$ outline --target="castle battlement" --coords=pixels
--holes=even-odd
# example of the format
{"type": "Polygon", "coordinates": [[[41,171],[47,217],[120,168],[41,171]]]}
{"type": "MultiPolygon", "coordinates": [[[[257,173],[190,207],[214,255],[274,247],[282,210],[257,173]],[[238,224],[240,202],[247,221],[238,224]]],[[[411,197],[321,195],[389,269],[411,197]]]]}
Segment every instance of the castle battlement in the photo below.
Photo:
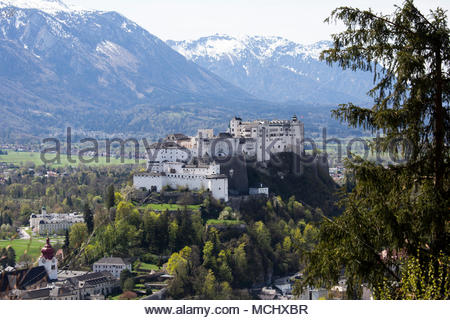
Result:
{"type": "Polygon", "coordinates": [[[212,129],[199,129],[196,136],[190,137],[183,134],[171,134],[162,142],[149,146],[147,172],[135,174],[133,186],[159,192],[165,185],[173,188],[184,187],[194,190],[204,189],[210,190],[215,198],[228,201],[228,177],[221,174],[220,165],[213,163],[201,163],[194,165],[187,163],[194,159],[198,160],[224,158],[236,156],[242,156],[246,158],[252,158],[259,162],[269,161],[272,154],[283,152],[293,152],[299,154],[303,152],[304,126],[295,115],[291,120],[264,120],[244,121],[236,117],[230,120],[229,127],[226,133],[219,133],[216,137],[212,129]]]}

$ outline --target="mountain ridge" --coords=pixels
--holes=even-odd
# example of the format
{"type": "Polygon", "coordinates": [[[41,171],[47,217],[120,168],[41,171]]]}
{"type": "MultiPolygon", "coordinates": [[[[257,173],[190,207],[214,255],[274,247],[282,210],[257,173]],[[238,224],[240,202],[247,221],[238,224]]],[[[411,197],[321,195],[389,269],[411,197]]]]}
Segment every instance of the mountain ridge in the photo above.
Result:
{"type": "Polygon", "coordinates": [[[322,41],[309,45],[303,45],[281,37],[255,36],[234,37],[226,35],[217,34],[193,40],[175,41],[169,40],[165,42],[188,59],[216,74],[222,78],[254,95],[261,99],[279,103],[283,103],[291,101],[303,101],[308,103],[331,104],[337,104],[352,101],[358,103],[370,101],[366,94],[372,86],[372,76],[368,73],[343,70],[336,66],[330,66],[319,60],[320,53],[333,45],[328,41],[322,41]]]}
{"type": "Polygon", "coordinates": [[[54,14],[60,12],[84,12],[93,11],[95,10],[90,10],[77,6],[67,4],[60,0],[7,0],[9,1],[2,0],[0,3],[0,8],[7,7],[15,7],[23,9],[34,9],[42,11],[50,14],[54,14]]]}
{"type": "MultiPolygon", "coordinates": [[[[0,96],[0,138],[6,141],[64,135],[68,126],[79,136],[145,136],[156,140],[167,133],[176,132],[194,133],[197,128],[226,129],[228,119],[236,115],[249,119],[264,118],[290,118],[294,114],[305,118],[305,125],[308,130],[318,130],[329,123],[329,105],[310,99],[310,103],[287,98],[285,103],[270,102],[252,94],[212,71],[186,58],[157,37],[117,12],[71,9],[60,1],[15,0],[13,6],[0,2],[0,96]],[[18,3],[25,3],[25,8],[18,8],[18,3]]],[[[264,50],[270,61],[271,50],[264,50]]],[[[282,38],[274,37],[273,41],[284,42],[282,38]]],[[[254,51],[261,50],[256,40],[254,51]]],[[[320,45],[310,56],[317,55],[320,45]]]]}
{"type": "Polygon", "coordinates": [[[66,126],[109,133],[154,131],[155,135],[182,129],[181,121],[167,118],[175,112],[172,107],[178,106],[186,121],[191,121],[200,126],[202,116],[201,109],[210,106],[217,109],[210,113],[214,118],[203,122],[205,126],[222,117],[224,112],[229,116],[242,105],[257,108],[262,101],[188,60],[168,46],[163,41],[116,12],[92,11],[56,11],[52,9],[50,13],[34,8],[9,7],[2,7],[1,13],[14,8],[13,14],[1,17],[0,36],[0,109],[8,118],[0,119],[0,134],[9,136],[19,133],[30,135],[63,132],[66,126]]]}

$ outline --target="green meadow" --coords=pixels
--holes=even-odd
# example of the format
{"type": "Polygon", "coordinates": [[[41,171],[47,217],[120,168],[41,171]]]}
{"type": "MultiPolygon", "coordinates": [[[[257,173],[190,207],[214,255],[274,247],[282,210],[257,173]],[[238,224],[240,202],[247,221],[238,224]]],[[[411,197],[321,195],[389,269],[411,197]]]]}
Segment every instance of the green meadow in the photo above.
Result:
{"type": "Polygon", "coordinates": [[[245,224],[245,222],[238,220],[225,220],[211,219],[207,221],[207,225],[238,225],[245,224]]]}
{"type": "Polygon", "coordinates": [[[137,270],[138,269],[143,270],[147,270],[145,271],[151,272],[152,270],[159,271],[161,268],[158,266],[154,264],[150,264],[138,261],[136,261],[133,266],[133,270],[137,270]]]}
{"type": "MultiPolygon", "coordinates": [[[[34,259],[36,259],[40,256],[41,252],[40,252],[46,242],[46,237],[36,237],[38,238],[24,239],[0,240],[0,248],[6,248],[10,246],[13,248],[16,254],[16,260],[18,261],[21,256],[26,252],[29,255],[34,259]]],[[[52,237],[51,243],[53,246],[58,243],[62,245],[64,241],[64,237],[52,237]]]]}
{"type": "Polygon", "coordinates": [[[170,204],[149,204],[144,206],[146,207],[144,208],[148,208],[152,210],[161,212],[162,211],[170,211],[183,210],[186,206],[188,210],[198,210],[200,209],[200,205],[190,205],[184,206],[186,205],[170,204]]]}
{"type": "Polygon", "coordinates": [[[93,157],[84,156],[81,162],[79,157],[74,155],[69,159],[66,154],[60,154],[59,159],[57,159],[57,155],[53,153],[42,154],[38,152],[16,152],[8,150],[8,155],[0,155],[0,162],[5,162],[9,164],[13,164],[18,166],[22,166],[28,163],[32,163],[37,166],[46,164],[52,167],[78,166],[81,164],[89,166],[101,166],[110,165],[131,164],[135,164],[135,159],[125,159],[122,163],[120,158],[111,157],[109,160],[105,157],[98,157],[98,159],[93,159],[93,157]]]}
{"type": "Polygon", "coordinates": [[[0,240],[0,248],[5,248],[11,246],[14,250],[16,254],[16,260],[18,261],[21,256],[26,252],[34,259],[38,258],[40,255],[40,251],[45,244],[45,240],[39,239],[26,240],[24,239],[17,239],[13,240],[0,240]]]}

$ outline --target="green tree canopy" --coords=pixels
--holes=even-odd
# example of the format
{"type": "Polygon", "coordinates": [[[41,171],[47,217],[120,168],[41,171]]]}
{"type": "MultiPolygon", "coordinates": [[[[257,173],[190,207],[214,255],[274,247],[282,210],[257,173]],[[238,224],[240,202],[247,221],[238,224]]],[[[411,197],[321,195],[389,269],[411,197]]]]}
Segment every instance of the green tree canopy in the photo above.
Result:
{"type": "MultiPolygon", "coordinates": [[[[402,280],[403,261],[408,258],[418,258],[419,264],[426,268],[430,260],[437,261],[440,254],[449,255],[449,152],[450,44],[446,13],[439,8],[426,15],[420,12],[411,0],[407,0],[390,15],[377,14],[370,10],[342,7],[333,11],[328,21],[339,20],[347,26],[344,32],[334,35],[334,47],[323,52],[321,57],[331,64],[337,63],[343,68],[368,70],[373,72],[375,86],[369,93],[375,103],[369,108],[348,104],[341,105],[333,114],[353,127],[360,127],[382,134],[371,146],[373,152],[388,151],[398,157],[404,157],[405,161],[388,166],[359,159],[346,165],[355,178],[356,187],[340,201],[345,210],[341,217],[324,222],[319,235],[320,241],[310,258],[310,265],[307,271],[308,276],[305,283],[329,286],[336,283],[343,269],[347,278],[348,292],[351,297],[356,297],[362,283],[369,283],[373,288],[389,282],[393,287],[402,280]]],[[[445,290],[444,284],[440,289],[443,298],[445,290]]],[[[425,276],[424,281],[433,281],[425,276]]]]}
{"type": "Polygon", "coordinates": [[[88,230],[86,224],[82,223],[78,223],[74,225],[71,228],[69,236],[69,241],[71,248],[75,249],[79,249],[83,243],[87,240],[88,236],[88,230]]]}
{"type": "Polygon", "coordinates": [[[135,283],[133,278],[129,278],[125,280],[123,287],[123,291],[132,291],[134,288],[135,283]]]}
{"type": "MultiPolygon", "coordinates": [[[[125,281],[133,277],[133,276],[132,272],[128,269],[124,269],[120,274],[120,285],[122,289],[123,290],[125,291],[124,287],[125,285],[125,281]]],[[[134,283],[133,284],[134,286],[134,283]]]]}

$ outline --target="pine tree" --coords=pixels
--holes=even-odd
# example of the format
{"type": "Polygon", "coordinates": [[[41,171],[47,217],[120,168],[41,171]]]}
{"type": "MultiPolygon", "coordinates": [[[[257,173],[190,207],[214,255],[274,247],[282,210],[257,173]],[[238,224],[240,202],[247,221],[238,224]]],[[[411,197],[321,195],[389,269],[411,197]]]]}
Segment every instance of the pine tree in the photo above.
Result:
{"type": "Polygon", "coordinates": [[[65,234],[64,247],[63,245],[64,249],[68,250],[66,249],[68,249],[70,245],[69,230],[67,229],[65,230],[65,234]]]}
{"type": "Polygon", "coordinates": [[[84,208],[84,218],[88,231],[89,234],[93,232],[94,226],[93,214],[90,208],[88,203],[85,203],[84,208]]]}
{"type": "Polygon", "coordinates": [[[66,199],[66,203],[69,208],[73,208],[73,202],[71,196],[67,196],[66,199]]]}
{"type": "MultiPolygon", "coordinates": [[[[344,32],[334,35],[334,47],[323,52],[321,57],[330,64],[337,63],[345,69],[373,71],[375,86],[369,93],[374,100],[372,108],[359,107],[350,103],[342,105],[333,112],[334,116],[354,127],[362,127],[375,133],[383,133],[371,146],[373,152],[389,152],[406,160],[394,166],[386,166],[360,159],[346,165],[356,182],[354,189],[345,195],[341,203],[344,208],[343,216],[324,222],[321,227],[319,243],[311,256],[305,284],[324,285],[330,286],[336,283],[344,267],[350,297],[357,297],[361,283],[367,283],[373,288],[402,282],[404,261],[412,258],[425,268],[441,254],[449,256],[449,150],[450,120],[449,113],[450,85],[449,73],[450,63],[450,44],[446,13],[441,9],[436,9],[426,16],[419,11],[411,0],[406,0],[402,7],[397,7],[392,15],[384,15],[343,6],[333,11],[328,21],[341,20],[347,28],[344,32]]],[[[444,284],[440,289],[442,298],[446,289],[444,284]]],[[[450,272],[448,265],[445,272],[450,272]]]]}
{"type": "Polygon", "coordinates": [[[124,286],[126,281],[127,280],[133,277],[132,273],[128,269],[124,269],[120,274],[120,285],[123,290],[124,290],[124,286]]]}
{"type": "Polygon", "coordinates": [[[106,206],[108,210],[113,207],[115,206],[115,189],[113,184],[112,184],[107,187],[106,201],[106,206]]]}

